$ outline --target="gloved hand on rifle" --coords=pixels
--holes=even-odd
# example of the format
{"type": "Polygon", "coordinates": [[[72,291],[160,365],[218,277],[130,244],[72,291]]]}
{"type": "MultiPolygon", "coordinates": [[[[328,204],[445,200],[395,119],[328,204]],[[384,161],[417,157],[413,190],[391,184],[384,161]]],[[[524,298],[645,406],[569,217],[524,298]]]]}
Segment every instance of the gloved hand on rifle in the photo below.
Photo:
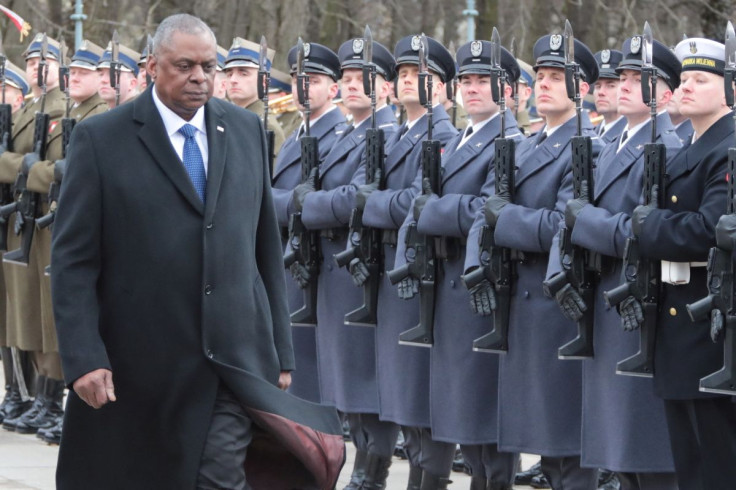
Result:
{"type": "Polygon", "coordinates": [[[381,180],[382,174],[380,167],[375,173],[375,177],[373,182],[369,184],[364,184],[359,186],[356,192],[355,199],[355,204],[357,208],[363,210],[369,197],[374,191],[378,190],[379,184],[381,180]]]}
{"type": "Polygon", "coordinates": [[[398,295],[401,299],[406,300],[412,299],[415,295],[419,293],[419,279],[414,277],[410,275],[401,280],[398,285],[398,295]]]}
{"type": "Polygon", "coordinates": [[[431,197],[436,196],[432,190],[431,184],[428,178],[424,178],[422,182],[422,193],[415,198],[413,208],[413,217],[415,221],[418,221],[422,211],[425,206],[427,202],[431,197]]]}
{"type": "Polygon", "coordinates": [[[555,298],[564,316],[571,321],[576,322],[581,319],[584,313],[588,309],[579,292],[568,283],[564,286],[555,294],[555,298]]]}
{"type": "Polygon", "coordinates": [[[724,317],[722,312],[718,309],[713,309],[711,312],[711,319],[710,334],[711,338],[714,343],[718,342],[721,337],[724,327],[724,317]]]}
{"type": "Polygon", "coordinates": [[[40,160],[40,155],[35,152],[30,153],[26,153],[23,158],[21,166],[21,171],[24,175],[28,175],[32,166],[40,160]]]}
{"type": "Polygon", "coordinates": [[[470,306],[474,313],[481,316],[490,316],[497,306],[495,294],[492,284],[488,280],[484,280],[474,286],[469,290],[470,296],[470,306]]]}
{"type": "Polygon", "coordinates": [[[56,160],[54,164],[54,179],[58,182],[62,181],[66,171],[67,165],[67,161],[64,157],[64,159],[56,160]]]}
{"type": "Polygon", "coordinates": [[[567,201],[565,212],[565,224],[568,230],[572,230],[578,215],[586,205],[590,204],[588,181],[584,179],[580,184],[580,193],[579,197],[567,201]]]}
{"type": "Polygon", "coordinates": [[[351,275],[353,281],[356,286],[359,287],[363,286],[364,284],[370,276],[370,274],[366,266],[360,259],[356,257],[349,262],[348,269],[351,275]]]}
{"type": "Polygon", "coordinates": [[[736,238],[736,215],[732,214],[725,214],[720,217],[715,229],[716,241],[717,246],[722,249],[728,251],[733,251],[736,244],[735,242],[736,238]]]}
{"type": "Polygon", "coordinates": [[[484,206],[484,213],[488,226],[495,227],[502,209],[512,201],[508,187],[508,181],[506,177],[503,177],[500,182],[498,192],[486,200],[484,206]]]}
{"type": "Polygon", "coordinates": [[[649,215],[657,208],[658,196],[659,190],[658,185],[652,185],[651,193],[650,204],[637,206],[632,213],[631,223],[633,234],[640,237],[643,230],[644,223],[649,215]]]}
{"type": "Polygon", "coordinates": [[[306,180],[295,187],[293,191],[293,201],[297,212],[301,212],[303,208],[303,204],[307,194],[316,190],[317,178],[317,169],[316,167],[311,170],[309,175],[306,180]]]}
{"type": "Polygon", "coordinates": [[[619,313],[622,319],[624,331],[630,331],[638,329],[644,321],[644,318],[641,304],[637,299],[632,296],[628,296],[619,306],[619,313]]]}
{"type": "Polygon", "coordinates": [[[291,273],[293,278],[296,282],[299,288],[303,289],[307,287],[311,278],[311,274],[307,268],[303,265],[298,262],[295,262],[290,265],[289,269],[291,273]]]}

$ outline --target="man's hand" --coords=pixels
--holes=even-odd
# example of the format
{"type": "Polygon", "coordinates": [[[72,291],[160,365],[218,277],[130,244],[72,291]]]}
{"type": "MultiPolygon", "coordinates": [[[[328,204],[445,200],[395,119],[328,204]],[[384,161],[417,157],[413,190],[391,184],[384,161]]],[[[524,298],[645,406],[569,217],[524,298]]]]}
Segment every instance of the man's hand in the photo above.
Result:
{"type": "Polygon", "coordinates": [[[292,381],[291,372],[289,371],[281,371],[279,376],[278,385],[279,388],[285,391],[290,387],[292,381]]]}
{"type": "Polygon", "coordinates": [[[32,166],[39,161],[40,161],[40,157],[38,153],[34,152],[30,153],[26,153],[23,158],[21,166],[21,171],[24,175],[28,175],[32,166]]]}
{"type": "Polygon", "coordinates": [[[364,263],[360,259],[356,257],[351,260],[348,266],[348,269],[354,283],[358,287],[363,286],[366,281],[370,276],[370,273],[364,263]]]}
{"type": "Polygon", "coordinates": [[[317,179],[317,168],[315,167],[310,172],[309,176],[304,182],[297,185],[293,191],[293,199],[295,207],[298,212],[301,212],[303,208],[303,203],[308,193],[316,191],[317,179]]]}
{"type": "Polygon", "coordinates": [[[718,309],[713,309],[711,312],[711,323],[710,334],[711,338],[714,343],[718,342],[722,334],[724,327],[724,317],[722,312],[718,309]]]}
{"type": "Polygon", "coordinates": [[[413,217],[415,221],[418,221],[421,213],[427,202],[431,197],[435,195],[432,190],[431,184],[428,178],[424,178],[422,182],[422,193],[415,198],[413,206],[413,217]]]}
{"type": "Polygon", "coordinates": [[[650,204],[637,206],[634,210],[631,219],[631,223],[633,234],[640,237],[643,230],[644,223],[651,212],[657,208],[658,197],[659,189],[657,184],[652,186],[650,204]]]}
{"type": "Polygon", "coordinates": [[[572,230],[574,226],[577,217],[584,207],[588,204],[590,204],[588,182],[587,180],[582,180],[580,187],[580,196],[574,199],[568,200],[565,211],[565,224],[568,230],[572,230]]]}
{"type": "Polygon", "coordinates": [[[97,369],[86,374],[77,379],[73,384],[73,389],[83,401],[93,408],[98,409],[109,402],[115,402],[116,400],[112,378],[112,372],[107,369],[97,369]]]}
{"type": "Polygon", "coordinates": [[[375,177],[373,183],[369,184],[364,184],[359,186],[356,192],[355,199],[355,203],[356,207],[360,209],[364,209],[367,201],[369,197],[372,193],[378,189],[381,180],[382,174],[381,169],[377,169],[375,173],[375,177]]]}
{"type": "Polygon", "coordinates": [[[59,182],[62,181],[66,171],[67,165],[67,161],[64,157],[64,159],[60,159],[55,161],[54,168],[54,179],[59,182]]]}
{"type": "Polygon", "coordinates": [[[307,287],[311,278],[311,274],[307,268],[298,262],[293,262],[289,268],[293,278],[296,282],[299,288],[303,289],[307,287]]]}
{"type": "Polygon", "coordinates": [[[502,209],[512,201],[508,187],[508,179],[504,176],[499,183],[499,191],[485,201],[484,208],[484,213],[488,226],[495,227],[502,209]]]}
{"type": "Polygon", "coordinates": [[[629,296],[620,304],[619,311],[623,324],[624,331],[630,331],[638,329],[644,321],[643,311],[640,302],[632,296],[629,296]]]}
{"type": "Polygon", "coordinates": [[[483,316],[490,316],[497,306],[495,294],[493,287],[489,281],[485,280],[474,286],[469,290],[470,296],[470,305],[474,313],[483,316]]]}
{"type": "Polygon", "coordinates": [[[401,299],[408,300],[412,298],[419,293],[419,279],[409,276],[401,280],[398,286],[398,294],[401,299]]]}
{"type": "Polygon", "coordinates": [[[571,321],[576,322],[582,318],[583,314],[587,309],[587,306],[578,292],[569,282],[556,293],[555,298],[564,316],[571,321]]]}

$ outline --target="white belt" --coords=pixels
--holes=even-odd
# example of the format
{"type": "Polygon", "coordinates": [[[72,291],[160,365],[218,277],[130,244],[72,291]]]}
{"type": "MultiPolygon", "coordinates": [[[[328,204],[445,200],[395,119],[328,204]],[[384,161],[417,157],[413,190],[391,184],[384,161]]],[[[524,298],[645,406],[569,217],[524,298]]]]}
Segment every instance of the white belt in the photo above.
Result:
{"type": "Polygon", "coordinates": [[[697,267],[706,267],[708,262],[672,262],[663,260],[661,263],[661,280],[667,284],[676,285],[682,285],[689,284],[690,280],[690,269],[697,267]]]}

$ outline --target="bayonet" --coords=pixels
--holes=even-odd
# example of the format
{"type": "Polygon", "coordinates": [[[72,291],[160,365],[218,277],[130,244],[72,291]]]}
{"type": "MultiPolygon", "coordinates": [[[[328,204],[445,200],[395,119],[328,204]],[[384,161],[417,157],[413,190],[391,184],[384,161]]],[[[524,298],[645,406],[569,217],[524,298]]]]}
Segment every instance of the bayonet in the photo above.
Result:
{"type": "Polygon", "coordinates": [[[111,86],[115,91],[115,106],[118,107],[120,100],[120,87],[121,65],[119,61],[119,39],[117,30],[114,30],[111,43],[111,59],[109,71],[110,81],[111,86]]]}
{"type": "Polygon", "coordinates": [[[67,55],[67,49],[64,37],[62,35],[60,43],[59,77],[59,84],[60,90],[65,94],[65,117],[68,118],[70,111],[69,77],[69,67],[66,63],[67,55]]]}
{"type": "MultiPolygon", "coordinates": [[[[451,120],[453,127],[457,127],[457,101],[456,96],[458,80],[457,70],[451,81],[448,81],[446,88],[447,96],[448,100],[451,100],[452,105],[451,114],[451,120]]],[[[454,63],[456,58],[456,50],[454,41],[450,41],[448,50],[454,63]]]]}
{"type": "MultiPolygon", "coordinates": [[[[518,78],[512,86],[513,90],[512,96],[514,101],[514,116],[518,118],[519,106],[519,80],[518,78]]],[[[516,60],[515,37],[512,37],[509,50],[512,57],[516,60]]]]}
{"type": "Polygon", "coordinates": [[[373,62],[373,43],[372,32],[367,24],[364,31],[363,64],[363,87],[365,95],[371,97],[371,128],[376,129],[376,105],[377,103],[375,91],[375,87],[377,70],[376,66],[373,62]]]}
{"type": "Polygon", "coordinates": [[[257,80],[258,98],[262,101],[264,106],[263,115],[263,120],[264,128],[267,140],[269,165],[269,172],[273,173],[273,167],[275,148],[275,134],[273,130],[269,128],[269,124],[268,120],[269,114],[269,98],[270,76],[270,64],[268,58],[268,48],[266,38],[262,35],[260,43],[259,62],[259,66],[257,80]]]}
{"type": "Polygon", "coordinates": [[[147,69],[148,59],[150,59],[152,55],[153,47],[153,39],[151,35],[147,33],[147,51],[146,66],[143,67],[146,71],[146,82],[148,87],[152,83],[151,75],[147,69]]]}
{"type": "Polygon", "coordinates": [[[41,103],[40,112],[45,113],[45,100],[47,92],[47,85],[46,83],[48,71],[47,57],[48,49],[48,39],[45,33],[43,35],[40,53],[40,56],[37,74],[37,82],[38,86],[41,90],[41,103]]]}
{"type": "Polygon", "coordinates": [[[500,137],[505,139],[505,114],[506,110],[505,99],[505,94],[506,72],[501,66],[501,42],[500,35],[496,27],[493,27],[491,39],[491,90],[493,101],[498,105],[501,119],[501,130],[500,137]]]}

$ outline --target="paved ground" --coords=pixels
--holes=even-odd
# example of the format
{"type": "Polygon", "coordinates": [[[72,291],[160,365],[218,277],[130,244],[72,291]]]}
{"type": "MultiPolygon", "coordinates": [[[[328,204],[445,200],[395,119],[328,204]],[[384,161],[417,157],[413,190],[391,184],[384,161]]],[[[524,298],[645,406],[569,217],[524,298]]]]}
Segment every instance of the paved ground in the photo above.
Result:
{"type": "MultiPolygon", "coordinates": [[[[17,434],[0,429],[0,490],[26,490],[30,489],[41,490],[51,490],[55,489],[54,478],[58,447],[48,445],[33,436],[17,434]]],[[[405,490],[408,476],[409,466],[406,461],[394,458],[388,483],[388,490],[405,490]]],[[[342,473],[337,488],[342,489],[349,480],[354,454],[353,446],[348,444],[348,460],[342,473]]],[[[449,488],[455,490],[465,489],[469,488],[470,477],[461,473],[453,473],[451,477],[453,481],[449,488]]],[[[536,457],[523,455],[522,466],[526,468],[535,462],[536,457]]]]}

